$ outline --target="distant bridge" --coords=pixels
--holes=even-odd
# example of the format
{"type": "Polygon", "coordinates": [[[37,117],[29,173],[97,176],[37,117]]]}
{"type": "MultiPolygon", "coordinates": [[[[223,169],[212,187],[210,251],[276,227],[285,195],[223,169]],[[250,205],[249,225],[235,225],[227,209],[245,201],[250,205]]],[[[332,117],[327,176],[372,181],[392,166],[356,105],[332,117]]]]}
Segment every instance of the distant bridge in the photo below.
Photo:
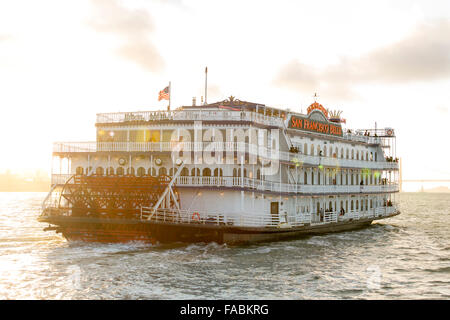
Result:
{"type": "Polygon", "coordinates": [[[402,179],[402,183],[405,182],[450,182],[450,180],[440,179],[434,179],[436,180],[430,179],[423,179],[421,180],[417,179],[413,180],[407,179],[402,179]]]}

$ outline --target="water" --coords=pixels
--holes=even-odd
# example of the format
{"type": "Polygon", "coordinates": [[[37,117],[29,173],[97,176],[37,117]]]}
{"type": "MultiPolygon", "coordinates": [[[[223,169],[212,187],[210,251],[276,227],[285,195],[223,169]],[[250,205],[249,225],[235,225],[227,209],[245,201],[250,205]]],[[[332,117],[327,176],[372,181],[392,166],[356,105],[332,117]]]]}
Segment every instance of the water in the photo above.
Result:
{"type": "Polygon", "coordinates": [[[0,299],[7,299],[450,299],[450,194],[432,194],[410,193],[400,195],[401,215],[377,223],[366,229],[297,240],[236,247],[215,244],[175,245],[150,245],[137,242],[122,244],[67,243],[61,236],[41,230],[47,225],[35,221],[45,193],[0,193],[0,299]]]}

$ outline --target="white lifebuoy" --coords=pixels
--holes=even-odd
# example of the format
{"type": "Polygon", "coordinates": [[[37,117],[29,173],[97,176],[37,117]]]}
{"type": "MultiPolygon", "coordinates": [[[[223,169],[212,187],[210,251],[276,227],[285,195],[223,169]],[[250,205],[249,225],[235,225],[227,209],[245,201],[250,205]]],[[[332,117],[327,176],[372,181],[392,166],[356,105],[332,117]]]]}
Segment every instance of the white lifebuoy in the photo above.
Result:
{"type": "Polygon", "coordinates": [[[393,134],[393,129],[390,128],[386,130],[386,133],[388,136],[392,136],[393,134]]]}
{"type": "Polygon", "coordinates": [[[127,162],[125,158],[121,157],[123,158],[119,158],[118,162],[120,166],[121,165],[122,166],[126,164],[126,162],[127,162]]]}

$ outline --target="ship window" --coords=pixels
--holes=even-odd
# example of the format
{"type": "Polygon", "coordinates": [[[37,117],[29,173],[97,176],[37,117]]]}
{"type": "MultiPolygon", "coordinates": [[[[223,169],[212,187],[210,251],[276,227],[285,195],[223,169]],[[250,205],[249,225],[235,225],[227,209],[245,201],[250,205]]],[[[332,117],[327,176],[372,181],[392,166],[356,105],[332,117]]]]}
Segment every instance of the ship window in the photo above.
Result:
{"type": "Polygon", "coordinates": [[[311,175],[311,185],[314,185],[314,174],[312,170],[311,175]]]}
{"type": "Polygon", "coordinates": [[[223,170],[220,168],[215,168],[214,171],[214,176],[216,177],[220,177],[218,176],[222,177],[223,175],[223,170]]]}
{"type": "Polygon", "coordinates": [[[169,173],[170,176],[174,176],[175,173],[176,175],[177,169],[178,168],[170,168],[169,173]]]}
{"type": "Polygon", "coordinates": [[[346,149],[346,159],[349,159],[349,149],[346,149]]]}
{"type": "Polygon", "coordinates": [[[158,174],[159,176],[166,175],[167,175],[167,171],[165,167],[161,167],[159,170],[159,174],[158,174]]]}
{"type": "Polygon", "coordinates": [[[351,159],[354,159],[354,151],[352,148],[351,153],[351,159]]]}
{"type": "Polygon", "coordinates": [[[354,204],[352,199],[351,201],[351,209],[353,212],[354,208],[354,204]]]}
{"type": "Polygon", "coordinates": [[[130,130],[129,135],[129,141],[132,142],[144,142],[144,130],[130,130]]]}
{"type": "Polygon", "coordinates": [[[321,183],[321,179],[320,181],[321,177],[320,172],[319,170],[317,176],[318,180],[317,178],[318,182],[317,184],[320,185],[321,183]]]}
{"type": "Polygon", "coordinates": [[[308,183],[307,176],[307,172],[304,172],[304,184],[307,184],[308,183]]]}
{"type": "Polygon", "coordinates": [[[370,202],[370,207],[372,210],[373,206],[373,199],[371,199],[370,202]]]}
{"type": "Polygon", "coordinates": [[[135,175],[135,171],[134,167],[131,167],[127,168],[127,175],[135,175]]]}
{"type": "MultiPolygon", "coordinates": [[[[377,161],[377,153],[375,153],[375,161],[377,161]]],[[[371,154],[371,159],[372,157],[372,152],[371,154]]]]}
{"type": "Polygon", "coordinates": [[[76,170],[76,174],[78,175],[82,175],[84,174],[84,170],[83,167],[77,167],[76,170]]]}
{"type": "Polygon", "coordinates": [[[257,177],[256,177],[259,181],[261,178],[261,174],[260,169],[257,169],[257,177]]]}
{"type": "Polygon", "coordinates": [[[200,176],[200,169],[198,168],[193,168],[191,171],[191,176],[200,176]]]}
{"type": "Polygon", "coordinates": [[[153,130],[151,131],[147,131],[146,136],[146,140],[150,142],[160,142],[160,130],[153,130]]]}
{"type": "Polygon", "coordinates": [[[107,175],[114,175],[114,168],[113,167],[109,167],[107,170],[107,175]]]}
{"type": "Polygon", "coordinates": [[[357,149],[356,154],[356,160],[359,160],[359,152],[357,149]]]}
{"type": "Polygon", "coordinates": [[[97,167],[96,170],[96,175],[103,175],[104,171],[103,167],[97,167]]]}
{"type": "Polygon", "coordinates": [[[233,177],[237,177],[237,171],[235,167],[233,170],[233,177]]]}
{"type": "Polygon", "coordinates": [[[318,145],[317,148],[317,155],[321,156],[322,155],[320,147],[320,145],[318,145]]]}
{"type": "Polygon", "coordinates": [[[341,149],[341,157],[343,160],[344,156],[344,151],[342,147],[341,149]]]}
{"type": "Polygon", "coordinates": [[[151,167],[153,168],[149,168],[148,170],[148,174],[151,176],[156,176],[156,172],[155,168],[151,167]]]}
{"type": "Polygon", "coordinates": [[[202,174],[204,176],[209,176],[207,177],[211,176],[211,170],[208,168],[204,168],[202,174]]]}
{"type": "Polygon", "coordinates": [[[333,211],[332,204],[331,200],[329,203],[329,210],[332,211],[333,211]]]}
{"type": "Polygon", "coordinates": [[[311,155],[314,156],[314,146],[315,145],[311,144],[311,155]]]}
{"type": "Polygon", "coordinates": [[[170,130],[163,130],[162,142],[169,142],[171,141],[172,133],[174,131],[170,130]]]}
{"type": "Polygon", "coordinates": [[[327,148],[328,147],[324,146],[323,153],[324,156],[327,156],[327,148]]]}
{"type": "Polygon", "coordinates": [[[308,151],[307,144],[306,142],[304,145],[304,154],[307,155],[308,155],[308,151]]]}
{"type": "Polygon", "coordinates": [[[140,176],[144,176],[146,172],[145,168],[141,167],[140,166],[137,170],[137,176],[142,177],[140,176]]]}
{"type": "Polygon", "coordinates": [[[182,176],[189,176],[189,170],[187,168],[183,168],[180,174],[182,176]]]}
{"type": "Polygon", "coordinates": [[[124,174],[124,170],[123,167],[118,167],[116,171],[117,175],[123,175],[124,174]]]}
{"type": "Polygon", "coordinates": [[[359,202],[360,201],[356,200],[356,210],[360,209],[359,208],[359,202]]]}

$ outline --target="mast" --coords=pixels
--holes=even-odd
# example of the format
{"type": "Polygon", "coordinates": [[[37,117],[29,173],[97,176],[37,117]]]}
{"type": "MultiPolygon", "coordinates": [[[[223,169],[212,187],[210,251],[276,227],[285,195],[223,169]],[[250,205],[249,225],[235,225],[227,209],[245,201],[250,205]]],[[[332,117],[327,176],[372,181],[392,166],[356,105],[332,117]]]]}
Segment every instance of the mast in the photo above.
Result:
{"type": "Polygon", "coordinates": [[[171,103],[171,83],[169,80],[169,100],[168,111],[170,111],[171,103]]]}
{"type": "Polygon", "coordinates": [[[206,66],[205,68],[205,101],[204,103],[206,106],[207,102],[207,74],[208,70],[206,66]]]}

